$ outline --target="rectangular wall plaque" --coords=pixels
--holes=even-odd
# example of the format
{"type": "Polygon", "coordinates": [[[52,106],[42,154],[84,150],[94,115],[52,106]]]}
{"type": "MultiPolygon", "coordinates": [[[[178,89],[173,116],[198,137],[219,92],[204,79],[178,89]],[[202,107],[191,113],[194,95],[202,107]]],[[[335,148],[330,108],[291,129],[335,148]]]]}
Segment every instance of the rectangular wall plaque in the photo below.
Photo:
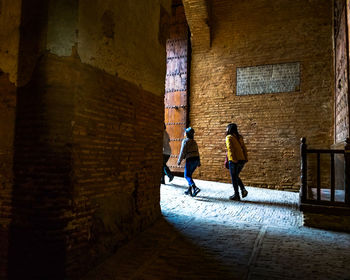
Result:
{"type": "Polygon", "coordinates": [[[300,90],[300,65],[299,61],[294,63],[290,63],[267,65],[256,66],[250,67],[243,67],[237,68],[237,95],[245,95],[258,94],[271,93],[294,92],[300,90]]]}

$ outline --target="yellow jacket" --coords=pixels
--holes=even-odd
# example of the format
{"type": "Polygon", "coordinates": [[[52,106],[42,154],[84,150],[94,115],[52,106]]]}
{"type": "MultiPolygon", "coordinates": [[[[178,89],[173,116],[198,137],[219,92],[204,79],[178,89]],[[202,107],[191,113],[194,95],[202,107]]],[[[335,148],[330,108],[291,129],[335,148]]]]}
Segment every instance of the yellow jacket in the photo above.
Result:
{"type": "Polygon", "coordinates": [[[248,159],[247,150],[243,140],[243,138],[241,135],[238,140],[236,136],[231,135],[227,135],[226,138],[226,143],[228,160],[236,163],[239,161],[248,161],[248,159]]]}

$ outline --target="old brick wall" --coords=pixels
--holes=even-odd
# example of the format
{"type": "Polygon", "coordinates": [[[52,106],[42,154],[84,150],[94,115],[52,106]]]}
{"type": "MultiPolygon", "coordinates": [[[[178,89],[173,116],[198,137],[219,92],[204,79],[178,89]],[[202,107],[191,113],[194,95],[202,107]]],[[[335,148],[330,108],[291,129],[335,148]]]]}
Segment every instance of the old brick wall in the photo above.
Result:
{"type": "MultiPolygon", "coordinates": [[[[333,141],[333,94],[332,41],[332,1],[270,1],[264,0],[242,1],[225,0],[217,2],[212,1],[210,24],[212,37],[211,48],[206,48],[197,41],[194,45],[192,56],[190,104],[190,124],[194,127],[202,159],[202,166],[196,175],[197,178],[229,182],[229,173],[223,167],[225,152],[224,136],[226,125],[231,122],[237,123],[240,131],[245,137],[250,159],[241,176],[244,182],[248,185],[282,189],[299,189],[300,166],[299,145],[301,136],[306,137],[309,145],[316,148],[329,148],[333,141]],[[287,93],[236,96],[236,67],[283,63],[287,62],[301,62],[301,82],[300,91],[287,93]]],[[[192,41],[200,40],[200,36],[193,36],[192,41]]]]}
{"type": "Polygon", "coordinates": [[[5,279],[7,272],[7,265],[9,237],[9,231],[11,219],[11,204],[13,181],[13,147],[15,124],[16,98],[16,85],[18,61],[19,28],[20,20],[20,10],[21,0],[1,0],[0,3],[0,279],[5,279]]]}
{"type": "MultiPolygon", "coordinates": [[[[165,68],[165,41],[171,1],[146,1],[139,5],[129,5],[124,1],[51,1],[35,0],[22,6],[22,24],[19,43],[18,85],[17,89],[9,83],[7,75],[0,75],[0,87],[9,89],[0,106],[11,104],[7,119],[13,114],[13,121],[9,126],[14,125],[14,110],[10,96],[17,90],[16,126],[14,140],[14,163],[4,166],[4,173],[13,168],[14,180],[11,199],[6,198],[6,191],[1,190],[0,210],[11,204],[9,264],[10,277],[14,279],[74,279],[113,252],[160,216],[159,192],[162,157],[163,108],[165,68]]],[[[9,244],[5,232],[0,231],[0,244],[9,244]]],[[[1,223],[6,214],[1,213],[1,223]]]]}
{"type": "Polygon", "coordinates": [[[72,117],[72,110],[71,91],[63,89],[57,74],[51,75],[58,70],[44,55],[38,62],[28,83],[17,90],[17,102],[14,165],[14,183],[12,195],[12,218],[10,232],[9,267],[10,279],[20,279],[26,277],[34,279],[41,279],[45,278],[56,279],[63,278],[65,274],[66,246],[68,224],[72,220],[71,213],[71,202],[72,192],[70,175],[72,166],[71,161],[71,138],[70,121],[72,117]]]}
{"type": "Polygon", "coordinates": [[[8,245],[8,236],[11,218],[11,203],[13,180],[13,175],[12,171],[13,163],[13,147],[14,129],[15,119],[16,97],[16,88],[14,84],[9,81],[9,75],[0,72],[0,163],[0,239],[0,279],[3,279],[6,272],[8,245]]]}
{"type": "Polygon", "coordinates": [[[159,196],[160,176],[162,161],[161,153],[164,110],[163,105],[165,68],[165,41],[171,1],[161,1],[162,5],[157,1],[150,1],[128,5],[123,1],[98,1],[93,3],[79,2],[79,42],[77,49],[78,63],[74,62],[77,68],[71,74],[76,77],[74,87],[74,116],[72,122],[72,187],[74,191],[73,202],[79,214],[74,216],[71,226],[75,234],[70,236],[67,263],[68,269],[73,275],[79,265],[79,259],[89,263],[96,264],[154,221],[160,215],[159,196]]]}
{"type": "MultiPolygon", "coordinates": [[[[72,227],[79,233],[71,239],[70,251],[76,249],[84,253],[79,247],[83,244],[89,246],[89,261],[99,259],[110,253],[153,222],[160,214],[160,176],[162,160],[160,152],[162,145],[162,128],[159,124],[163,123],[163,101],[161,97],[145,90],[130,82],[108,75],[91,67],[81,66],[75,74],[79,76],[75,98],[74,118],[72,123],[73,139],[73,184],[75,195],[75,203],[84,210],[81,217],[77,218],[72,227]]],[[[71,258],[71,264],[76,266],[76,258],[71,258]]],[[[79,258],[87,257],[83,254],[79,258]]]]}

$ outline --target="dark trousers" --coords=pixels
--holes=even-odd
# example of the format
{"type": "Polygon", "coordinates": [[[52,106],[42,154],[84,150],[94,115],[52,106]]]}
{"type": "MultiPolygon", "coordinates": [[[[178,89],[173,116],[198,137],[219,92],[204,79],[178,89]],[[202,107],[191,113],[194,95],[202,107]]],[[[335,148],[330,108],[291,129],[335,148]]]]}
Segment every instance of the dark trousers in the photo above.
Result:
{"type": "Polygon", "coordinates": [[[246,163],[242,162],[235,163],[231,161],[229,161],[229,169],[235,194],[235,195],[239,195],[238,190],[238,186],[240,187],[241,191],[245,189],[244,185],[240,178],[239,179],[239,175],[243,168],[245,164],[246,163]]]}
{"type": "Polygon", "coordinates": [[[171,178],[173,177],[173,175],[168,166],[166,165],[170,157],[170,155],[163,154],[163,161],[162,178],[162,182],[164,182],[164,178],[166,174],[169,178],[171,178]]]}

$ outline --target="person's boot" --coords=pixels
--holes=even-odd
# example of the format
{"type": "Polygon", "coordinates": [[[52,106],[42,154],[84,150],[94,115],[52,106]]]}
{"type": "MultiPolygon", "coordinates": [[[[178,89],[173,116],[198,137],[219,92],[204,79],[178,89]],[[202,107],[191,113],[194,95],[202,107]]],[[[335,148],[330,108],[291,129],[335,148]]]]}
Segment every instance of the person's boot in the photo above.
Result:
{"type": "Polygon", "coordinates": [[[194,185],[193,184],[193,188],[192,197],[195,197],[201,190],[199,188],[194,185]]]}
{"type": "Polygon", "coordinates": [[[245,198],[248,194],[248,192],[245,188],[241,190],[242,198],[245,198]]]}
{"type": "Polygon", "coordinates": [[[169,182],[170,182],[174,179],[174,175],[171,174],[169,177],[169,182]]]}
{"type": "Polygon", "coordinates": [[[189,188],[184,192],[185,195],[189,195],[192,196],[192,186],[187,187],[189,188]]]}
{"type": "Polygon", "coordinates": [[[240,201],[240,197],[239,194],[235,194],[231,196],[228,198],[231,200],[237,201],[240,201]]]}

